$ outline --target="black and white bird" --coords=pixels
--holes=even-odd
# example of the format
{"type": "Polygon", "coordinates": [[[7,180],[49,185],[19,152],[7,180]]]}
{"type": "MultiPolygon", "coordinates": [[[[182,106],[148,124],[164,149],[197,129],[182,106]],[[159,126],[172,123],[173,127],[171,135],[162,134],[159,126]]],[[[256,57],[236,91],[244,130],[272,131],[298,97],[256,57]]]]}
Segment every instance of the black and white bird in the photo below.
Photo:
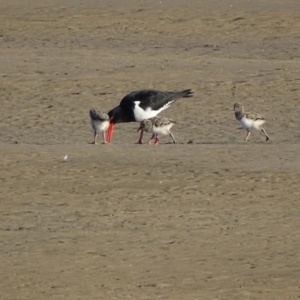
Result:
{"type": "MultiPolygon", "coordinates": [[[[108,131],[107,141],[110,142],[112,138],[114,126],[116,123],[131,122],[138,122],[155,117],[164,110],[168,108],[172,103],[181,98],[188,98],[193,96],[193,93],[190,88],[182,91],[163,91],[153,90],[147,89],[149,90],[142,90],[134,91],[127,95],[121,100],[120,105],[114,108],[110,111],[108,113],[110,121],[110,125],[108,131]]],[[[138,143],[141,144],[142,142],[143,130],[141,130],[141,134],[138,143]]]]}
{"type": "Polygon", "coordinates": [[[92,144],[97,144],[96,140],[97,138],[98,133],[102,133],[103,139],[105,145],[107,142],[106,137],[106,133],[109,127],[110,123],[109,119],[109,115],[107,113],[100,111],[96,109],[91,109],[90,112],[91,125],[94,131],[94,142],[93,140],[92,144]]]}
{"type": "Polygon", "coordinates": [[[262,126],[266,121],[265,117],[257,113],[251,112],[244,112],[244,106],[240,103],[238,102],[234,104],[234,109],[233,111],[237,120],[242,127],[246,129],[247,133],[245,140],[246,143],[251,133],[251,129],[261,130],[264,134],[266,138],[266,141],[270,140],[270,139],[265,130],[262,126]]]}
{"type": "Polygon", "coordinates": [[[150,119],[141,121],[140,124],[140,128],[139,126],[138,131],[142,130],[146,132],[149,132],[153,134],[149,142],[147,143],[151,144],[154,138],[154,140],[153,144],[158,146],[159,142],[159,136],[162,135],[169,135],[172,139],[174,144],[176,144],[176,141],[173,135],[170,130],[174,125],[176,123],[173,119],[162,117],[155,117],[150,119]]]}

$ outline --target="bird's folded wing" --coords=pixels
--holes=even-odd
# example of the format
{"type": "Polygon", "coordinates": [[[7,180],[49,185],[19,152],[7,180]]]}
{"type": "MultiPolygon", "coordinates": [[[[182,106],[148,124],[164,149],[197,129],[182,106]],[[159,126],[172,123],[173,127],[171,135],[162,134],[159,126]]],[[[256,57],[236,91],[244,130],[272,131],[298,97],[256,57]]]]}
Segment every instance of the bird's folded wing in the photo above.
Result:
{"type": "Polygon", "coordinates": [[[170,125],[168,124],[175,123],[175,121],[169,118],[159,117],[161,118],[156,118],[154,122],[154,125],[158,127],[163,126],[170,125]]]}
{"type": "Polygon", "coordinates": [[[100,122],[107,121],[109,120],[109,117],[107,113],[101,112],[91,111],[91,117],[93,120],[102,121],[100,122]]]}
{"type": "Polygon", "coordinates": [[[246,118],[254,120],[254,121],[259,120],[265,120],[265,117],[257,113],[252,112],[249,112],[245,113],[246,118]]]}

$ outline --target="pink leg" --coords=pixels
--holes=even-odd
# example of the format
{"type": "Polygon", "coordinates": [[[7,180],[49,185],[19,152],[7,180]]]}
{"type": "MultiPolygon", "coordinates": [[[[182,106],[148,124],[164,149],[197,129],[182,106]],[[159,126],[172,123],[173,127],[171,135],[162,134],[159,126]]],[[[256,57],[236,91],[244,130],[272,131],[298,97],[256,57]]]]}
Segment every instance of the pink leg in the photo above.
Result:
{"type": "Polygon", "coordinates": [[[155,137],[154,145],[158,145],[159,143],[159,137],[157,134],[155,137]]]}
{"type": "Polygon", "coordinates": [[[154,144],[152,142],[155,137],[155,135],[154,133],[148,143],[149,145],[154,144]]]}
{"type": "Polygon", "coordinates": [[[106,144],[108,143],[106,139],[106,134],[104,130],[102,134],[103,136],[103,143],[106,144]]]}
{"type": "Polygon", "coordinates": [[[247,131],[247,135],[244,142],[248,142],[247,141],[251,133],[250,131],[247,131]]]}
{"type": "Polygon", "coordinates": [[[142,144],[142,140],[144,131],[145,130],[141,129],[141,133],[138,141],[137,144],[142,144]]]}

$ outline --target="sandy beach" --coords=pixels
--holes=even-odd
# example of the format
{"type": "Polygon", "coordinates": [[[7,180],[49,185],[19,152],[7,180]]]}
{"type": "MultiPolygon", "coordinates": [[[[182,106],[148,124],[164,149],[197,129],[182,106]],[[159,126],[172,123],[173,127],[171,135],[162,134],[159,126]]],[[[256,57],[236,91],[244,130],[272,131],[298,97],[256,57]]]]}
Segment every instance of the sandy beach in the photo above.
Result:
{"type": "Polygon", "coordinates": [[[219,0],[188,1],[104,0],[71,1],[3,0],[0,4],[0,94],[1,113],[0,128],[0,213],[0,295],[1,300],[82,299],[170,299],[174,300],[227,299],[300,299],[300,220],[299,216],[300,204],[300,103],[300,5],[297,1],[219,0]],[[162,137],[159,146],[137,145],[139,123],[117,124],[111,145],[91,145],[93,134],[90,124],[89,110],[94,107],[107,111],[116,106],[124,96],[132,91],[147,88],[172,91],[192,88],[195,97],[178,101],[161,114],[178,122],[171,130],[179,144],[173,145],[169,136],[162,137]],[[263,133],[255,131],[245,144],[246,130],[240,130],[232,111],[234,102],[241,102],[247,110],[263,114],[267,120],[265,127],[272,141],[266,142],[263,133]]]}

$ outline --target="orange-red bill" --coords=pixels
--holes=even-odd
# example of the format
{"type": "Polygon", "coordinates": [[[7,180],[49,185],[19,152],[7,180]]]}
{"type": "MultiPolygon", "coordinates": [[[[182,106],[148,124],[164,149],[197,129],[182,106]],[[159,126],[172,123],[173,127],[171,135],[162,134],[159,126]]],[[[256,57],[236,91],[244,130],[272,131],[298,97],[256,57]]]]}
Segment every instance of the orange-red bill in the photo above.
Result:
{"type": "Polygon", "coordinates": [[[114,124],[112,123],[111,122],[108,129],[107,140],[108,143],[111,142],[112,137],[114,128],[114,124]]]}

